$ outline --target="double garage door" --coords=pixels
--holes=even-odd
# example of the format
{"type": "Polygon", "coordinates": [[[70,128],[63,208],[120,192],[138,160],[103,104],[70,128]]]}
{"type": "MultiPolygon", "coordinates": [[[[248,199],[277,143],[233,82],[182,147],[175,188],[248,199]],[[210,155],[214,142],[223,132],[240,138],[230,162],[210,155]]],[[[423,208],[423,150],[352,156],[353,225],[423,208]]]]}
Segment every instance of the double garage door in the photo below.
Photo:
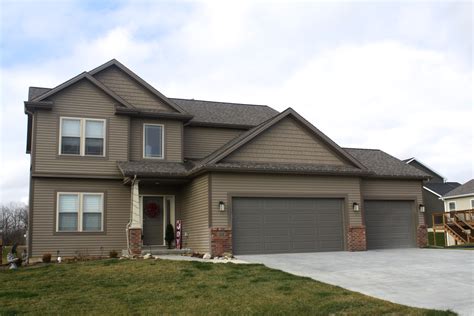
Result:
{"type": "Polygon", "coordinates": [[[293,253],[323,251],[336,251],[344,249],[343,215],[343,199],[276,198],[234,198],[232,211],[233,243],[233,251],[237,254],[293,253]]]}
{"type": "MultiPolygon", "coordinates": [[[[235,254],[295,253],[302,252],[337,251],[344,250],[344,224],[343,217],[344,199],[281,198],[234,198],[232,210],[233,250],[235,254]]],[[[364,201],[367,249],[398,248],[415,247],[413,202],[407,201],[374,201],[364,201]]]]}

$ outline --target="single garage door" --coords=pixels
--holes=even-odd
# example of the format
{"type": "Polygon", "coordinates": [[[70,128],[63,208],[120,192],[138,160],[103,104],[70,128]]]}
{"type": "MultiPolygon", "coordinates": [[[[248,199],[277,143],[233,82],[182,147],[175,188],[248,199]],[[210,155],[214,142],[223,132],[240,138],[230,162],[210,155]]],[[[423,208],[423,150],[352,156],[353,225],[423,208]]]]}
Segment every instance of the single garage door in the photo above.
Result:
{"type": "Polygon", "coordinates": [[[235,254],[295,253],[302,252],[331,251],[344,250],[343,215],[343,199],[275,198],[234,198],[232,211],[233,237],[233,250],[235,254]]]}
{"type": "Polygon", "coordinates": [[[414,204],[410,201],[394,201],[364,201],[365,211],[366,234],[367,242],[367,249],[373,249],[404,248],[415,247],[414,215],[413,210],[414,204]]]}

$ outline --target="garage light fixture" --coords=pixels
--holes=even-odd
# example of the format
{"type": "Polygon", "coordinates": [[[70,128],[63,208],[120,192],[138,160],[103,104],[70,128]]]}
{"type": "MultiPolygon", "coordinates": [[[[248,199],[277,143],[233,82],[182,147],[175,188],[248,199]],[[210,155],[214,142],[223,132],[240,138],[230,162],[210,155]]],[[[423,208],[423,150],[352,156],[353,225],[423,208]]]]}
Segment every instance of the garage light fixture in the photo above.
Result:
{"type": "Polygon", "coordinates": [[[425,206],[423,204],[419,204],[419,212],[424,213],[425,211],[425,206]]]}
{"type": "Polygon", "coordinates": [[[219,204],[219,211],[224,212],[225,210],[225,203],[222,201],[220,201],[219,204]]]}
{"type": "Polygon", "coordinates": [[[355,202],[353,204],[353,211],[355,212],[359,212],[360,208],[359,209],[359,204],[355,202]]]}

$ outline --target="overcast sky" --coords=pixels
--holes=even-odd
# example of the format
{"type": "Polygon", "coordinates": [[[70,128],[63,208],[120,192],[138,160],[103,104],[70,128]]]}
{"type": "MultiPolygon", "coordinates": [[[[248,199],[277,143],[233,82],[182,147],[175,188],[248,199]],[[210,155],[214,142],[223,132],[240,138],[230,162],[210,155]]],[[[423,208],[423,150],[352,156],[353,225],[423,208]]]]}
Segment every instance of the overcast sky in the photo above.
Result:
{"type": "Polygon", "coordinates": [[[211,100],[266,104],[281,111],[291,106],[340,145],[350,147],[379,148],[401,159],[414,156],[453,181],[464,182],[473,177],[474,162],[473,136],[473,7],[470,1],[370,2],[262,2],[248,3],[237,1],[229,3],[100,1],[100,5],[91,1],[28,1],[1,1],[1,69],[0,202],[27,201],[28,190],[29,156],[25,154],[26,120],[23,109],[29,86],[53,87],[84,71],[89,70],[113,58],[118,59],[167,96],[211,100]]]}

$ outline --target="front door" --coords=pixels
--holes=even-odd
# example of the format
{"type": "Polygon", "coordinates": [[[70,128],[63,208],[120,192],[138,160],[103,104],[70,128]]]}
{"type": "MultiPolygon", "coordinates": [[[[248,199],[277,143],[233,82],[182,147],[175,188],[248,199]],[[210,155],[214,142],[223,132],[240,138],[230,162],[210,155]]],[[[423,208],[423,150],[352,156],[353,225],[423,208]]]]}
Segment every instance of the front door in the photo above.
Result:
{"type": "Polygon", "coordinates": [[[144,245],[163,245],[164,241],[163,234],[164,236],[163,220],[165,212],[164,202],[164,198],[161,196],[143,196],[142,202],[143,214],[143,235],[144,233],[143,242],[144,245]]]}

